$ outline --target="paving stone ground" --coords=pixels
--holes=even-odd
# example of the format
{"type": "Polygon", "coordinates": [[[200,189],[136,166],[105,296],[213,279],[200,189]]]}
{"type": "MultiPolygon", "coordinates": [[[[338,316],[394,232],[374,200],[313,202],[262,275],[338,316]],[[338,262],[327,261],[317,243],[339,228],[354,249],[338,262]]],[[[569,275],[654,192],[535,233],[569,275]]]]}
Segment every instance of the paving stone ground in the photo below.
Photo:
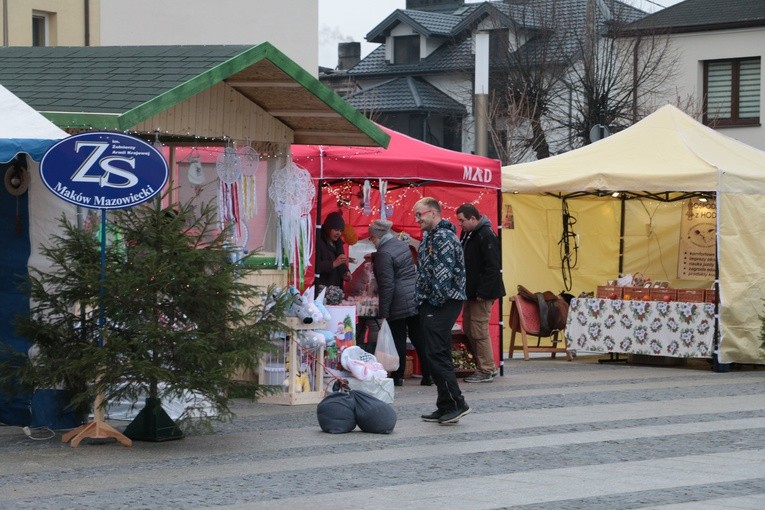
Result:
{"type": "MultiPolygon", "coordinates": [[[[542,358],[505,360],[505,375],[488,384],[460,384],[473,412],[452,427],[423,422],[419,415],[434,410],[435,388],[420,386],[418,378],[408,379],[396,392],[397,426],[391,435],[372,435],[357,431],[339,435],[324,434],[318,426],[315,405],[285,406],[235,400],[236,421],[216,424],[214,433],[161,443],[135,442],[130,449],[116,444],[81,444],[77,449],[60,442],[60,434],[48,441],[30,441],[18,427],[0,426],[0,509],[155,509],[186,508],[273,509],[291,508],[336,509],[573,509],[765,509],[765,367],[748,366],[726,373],[714,373],[705,362],[693,361],[682,367],[600,364],[594,356],[581,356],[572,362],[542,358]]],[[[122,429],[126,422],[111,422],[122,429]]]]}

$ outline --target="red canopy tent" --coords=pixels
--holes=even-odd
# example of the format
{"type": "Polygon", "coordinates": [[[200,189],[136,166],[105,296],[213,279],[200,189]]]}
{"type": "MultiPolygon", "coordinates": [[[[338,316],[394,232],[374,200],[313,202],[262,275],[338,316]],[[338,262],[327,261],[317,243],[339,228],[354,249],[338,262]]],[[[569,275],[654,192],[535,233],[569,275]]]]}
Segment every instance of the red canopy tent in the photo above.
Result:
{"type": "Polygon", "coordinates": [[[388,148],[335,146],[299,145],[292,145],[293,161],[310,171],[314,178],[326,180],[349,179],[384,179],[409,182],[435,182],[466,186],[484,187],[497,190],[501,189],[501,161],[440,148],[378,125],[385,132],[391,137],[388,148]]]}
{"type": "MultiPolygon", "coordinates": [[[[340,210],[347,224],[353,226],[360,240],[366,238],[369,223],[382,216],[383,208],[395,231],[405,231],[416,239],[421,239],[421,232],[411,211],[415,202],[425,196],[432,196],[441,202],[444,218],[457,224],[455,209],[463,203],[471,202],[492,220],[495,229],[501,224],[501,162],[494,159],[453,151],[434,146],[379,125],[391,137],[388,149],[365,147],[299,145],[292,145],[292,161],[309,171],[317,183],[316,229],[318,234],[322,219],[329,211],[340,210]],[[386,190],[384,205],[381,201],[380,187],[386,190]],[[369,192],[365,207],[365,181],[369,192]]],[[[495,306],[490,321],[496,359],[501,362],[500,304],[495,306]]],[[[306,276],[307,283],[313,279],[311,274],[306,276]]]]}

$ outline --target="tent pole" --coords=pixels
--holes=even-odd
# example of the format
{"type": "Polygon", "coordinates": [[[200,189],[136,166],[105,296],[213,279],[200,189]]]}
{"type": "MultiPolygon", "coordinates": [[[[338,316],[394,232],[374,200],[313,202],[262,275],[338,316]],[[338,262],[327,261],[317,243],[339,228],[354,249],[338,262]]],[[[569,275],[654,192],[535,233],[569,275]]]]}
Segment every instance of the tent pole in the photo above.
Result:
{"type": "Polygon", "coordinates": [[[621,202],[620,213],[620,227],[619,250],[618,276],[621,276],[623,272],[624,256],[624,247],[625,225],[625,220],[626,198],[625,194],[623,193],[620,198],[621,202]]]}
{"type": "MultiPolygon", "coordinates": [[[[504,299],[498,299],[499,309],[499,334],[498,338],[499,346],[499,358],[498,362],[499,366],[500,376],[504,376],[503,345],[503,303],[504,299]]],[[[500,261],[502,261],[502,232],[503,228],[502,221],[503,197],[503,193],[501,189],[497,189],[497,211],[496,209],[497,222],[498,244],[500,253],[500,261]]],[[[504,275],[502,275],[502,279],[504,280],[504,275]]],[[[502,270],[500,267],[500,271],[502,274],[502,270]]]]}
{"type": "MultiPolygon", "coordinates": [[[[316,211],[315,234],[315,240],[318,241],[321,235],[322,199],[323,201],[322,191],[324,180],[320,178],[317,182],[317,195],[316,193],[317,201],[316,211]]],[[[314,264],[314,272],[316,268],[315,261],[314,264]]],[[[314,273],[314,281],[316,281],[316,276],[314,273]]],[[[314,252],[314,258],[315,256],[315,250],[314,252]]]]}

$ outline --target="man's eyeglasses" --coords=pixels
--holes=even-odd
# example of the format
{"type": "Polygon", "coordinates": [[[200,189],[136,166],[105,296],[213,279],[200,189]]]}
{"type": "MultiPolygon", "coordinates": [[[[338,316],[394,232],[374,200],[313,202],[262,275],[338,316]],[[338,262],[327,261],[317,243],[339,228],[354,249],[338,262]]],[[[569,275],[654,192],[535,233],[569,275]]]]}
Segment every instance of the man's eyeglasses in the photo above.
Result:
{"type": "Polygon", "coordinates": [[[429,209],[418,212],[415,212],[414,215],[417,220],[421,219],[424,214],[435,211],[432,209],[429,209]]]}

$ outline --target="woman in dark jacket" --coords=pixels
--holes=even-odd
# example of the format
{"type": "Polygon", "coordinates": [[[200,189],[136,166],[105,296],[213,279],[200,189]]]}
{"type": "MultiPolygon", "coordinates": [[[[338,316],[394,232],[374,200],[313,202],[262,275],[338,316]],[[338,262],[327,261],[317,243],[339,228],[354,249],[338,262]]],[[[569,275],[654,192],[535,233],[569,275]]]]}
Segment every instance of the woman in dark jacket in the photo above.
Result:
{"type": "Polygon", "coordinates": [[[418,311],[414,296],[416,277],[416,269],[408,244],[397,238],[390,230],[393,223],[383,220],[375,220],[369,227],[369,236],[377,250],[373,258],[373,267],[378,289],[379,301],[379,317],[386,319],[390,327],[400,362],[398,369],[391,374],[396,386],[403,386],[403,376],[405,367],[407,331],[411,340],[417,351],[421,363],[423,378],[420,384],[427,385],[432,384],[421,339],[418,311]]]}
{"type": "Polygon", "coordinates": [[[340,239],[345,225],[342,215],[338,212],[332,212],[327,215],[321,227],[321,232],[316,242],[315,265],[315,286],[336,286],[342,289],[344,281],[350,281],[351,275],[348,265],[349,259],[344,250],[344,242],[340,239]]]}

